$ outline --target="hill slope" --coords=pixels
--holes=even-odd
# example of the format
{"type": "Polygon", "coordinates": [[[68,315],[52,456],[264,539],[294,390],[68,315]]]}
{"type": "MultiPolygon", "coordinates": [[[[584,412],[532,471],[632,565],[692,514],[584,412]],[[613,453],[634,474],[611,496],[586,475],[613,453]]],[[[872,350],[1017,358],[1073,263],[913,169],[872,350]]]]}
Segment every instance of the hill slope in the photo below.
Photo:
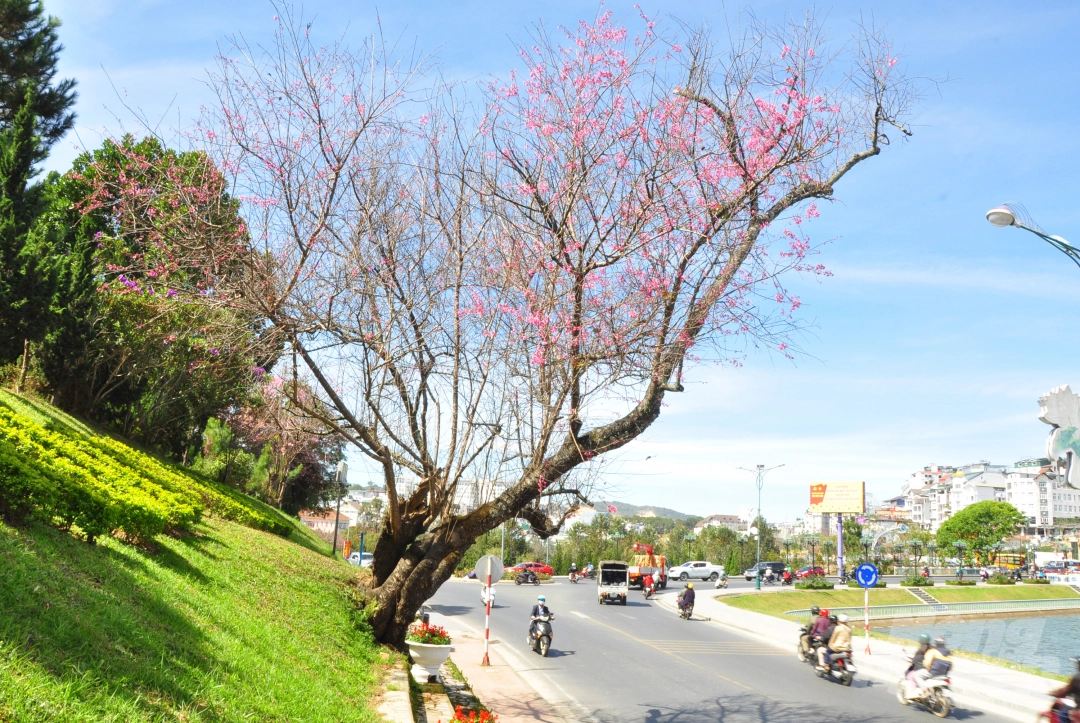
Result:
{"type": "Polygon", "coordinates": [[[359,608],[360,570],[326,556],[326,546],[300,523],[259,502],[131,448],[39,402],[0,392],[0,510],[10,522],[0,522],[0,723],[31,721],[377,721],[369,702],[388,654],[372,642],[359,608]]]}

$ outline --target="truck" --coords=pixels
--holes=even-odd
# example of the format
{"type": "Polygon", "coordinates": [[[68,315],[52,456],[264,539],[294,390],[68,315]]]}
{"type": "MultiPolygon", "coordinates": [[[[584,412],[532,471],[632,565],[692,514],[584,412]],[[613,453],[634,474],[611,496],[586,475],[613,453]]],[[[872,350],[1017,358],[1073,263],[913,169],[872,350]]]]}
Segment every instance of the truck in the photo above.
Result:
{"type": "Polygon", "coordinates": [[[600,561],[597,578],[598,590],[598,601],[601,605],[607,602],[618,602],[625,606],[627,602],[627,596],[629,584],[627,563],[620,561],[600,561]]]}
{"type": "Polygon", "coordinates": [[[652,575],[655,587],[657,590],[666,588],[668,579],[666,557],[654,554],[654,549],[652,545],[634,542],[632,549],[635,554],[628,563],[629,583],[631,587],[642,588],[645,575],[652,575]]]}

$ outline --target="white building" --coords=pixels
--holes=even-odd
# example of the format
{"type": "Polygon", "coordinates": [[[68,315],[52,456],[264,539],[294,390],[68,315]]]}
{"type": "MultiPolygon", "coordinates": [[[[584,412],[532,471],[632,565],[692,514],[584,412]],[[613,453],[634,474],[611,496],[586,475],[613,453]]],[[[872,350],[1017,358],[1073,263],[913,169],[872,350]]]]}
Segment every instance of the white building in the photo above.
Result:
{"type": "Polygon", "coordinates": [[[709,527],[726,527],[736,532],[745,531],[747,527],[744,521],[737,515],[711,515],[698,522],[694,529],[695,534],[699,534],[709,527]]]}

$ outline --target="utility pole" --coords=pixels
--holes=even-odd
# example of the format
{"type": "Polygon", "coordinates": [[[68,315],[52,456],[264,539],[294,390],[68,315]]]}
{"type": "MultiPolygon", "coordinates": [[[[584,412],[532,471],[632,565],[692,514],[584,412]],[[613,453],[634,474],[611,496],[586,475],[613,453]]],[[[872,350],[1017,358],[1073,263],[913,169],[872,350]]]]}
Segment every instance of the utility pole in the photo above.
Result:
{"type": "Polygon", "coordinates": [[[334,532],[332,548],[332,556],[336,556],[336,544],[337,542],[341,500],[348,469],[347,465],[344,461],[340,461],[338,465],[335,480],[338,489],[337,504],[337,508],[335,518],[334,532]]]}
{"type": "Polygon", "coordinates": [[[738,469],[756,474],[756,484],[758,492],[758,503],[756,516],[757,518],[754,522],[757,527],[757,561],[756,565],[757,571],[755,588],[760,591],[761,585],[762,571],[760,567],[761,557],[761,539],[763,532],[760,528],[760,523],[763,519],[761,512],[761,494],[763,486],[764,475],[768,472],[784,466],[784,463],[766,470],[763,464],[758,464],[754,470],[739,467],[738,469]]]}

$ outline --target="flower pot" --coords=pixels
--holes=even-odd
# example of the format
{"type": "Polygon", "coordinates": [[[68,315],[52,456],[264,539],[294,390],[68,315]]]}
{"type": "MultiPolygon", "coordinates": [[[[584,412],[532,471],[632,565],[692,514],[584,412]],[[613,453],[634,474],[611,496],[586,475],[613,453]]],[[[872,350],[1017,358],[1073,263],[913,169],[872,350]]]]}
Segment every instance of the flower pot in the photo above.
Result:
{"type": "Polygon", "coordinates": [[[454,649],[452,645],[440,645],[420,643],[407,641],[410,655],[414,663],[412,671],[415,678],[421,682],[438,682],[440,668],[454,649]]]}

